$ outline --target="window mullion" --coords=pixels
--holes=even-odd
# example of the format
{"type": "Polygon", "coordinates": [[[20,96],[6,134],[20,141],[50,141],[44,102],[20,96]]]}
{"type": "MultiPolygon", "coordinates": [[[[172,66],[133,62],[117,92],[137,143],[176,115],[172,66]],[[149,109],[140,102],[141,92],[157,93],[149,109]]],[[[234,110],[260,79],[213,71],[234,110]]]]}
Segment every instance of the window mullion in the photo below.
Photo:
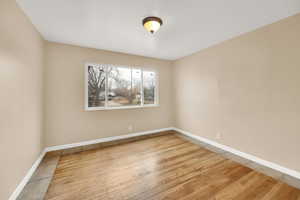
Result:
{"type": "Polygon", "coordinates": [[[131,66],[130,68],[131,74],[130,72],[131,76],[131,84],[130,95],[130,99],[132,105],[132,101],[133,87],[133,71],[132,73],[133,70],[131,66]]]}
{"type": "Polygon", "coordinates": [[[140,91],[141,95],[141,106],[144,106],[144,95],[143,82],[144,82],[143,79],[143,69],[141,69],[141,93],[140,91]]]}
{"type": "Polygon", "coordinates": [[[107,99],[108,95],[108,68],[109,67],[105,66],[105,108],[109,107],[108,106],[108,97],[107,99]]]}

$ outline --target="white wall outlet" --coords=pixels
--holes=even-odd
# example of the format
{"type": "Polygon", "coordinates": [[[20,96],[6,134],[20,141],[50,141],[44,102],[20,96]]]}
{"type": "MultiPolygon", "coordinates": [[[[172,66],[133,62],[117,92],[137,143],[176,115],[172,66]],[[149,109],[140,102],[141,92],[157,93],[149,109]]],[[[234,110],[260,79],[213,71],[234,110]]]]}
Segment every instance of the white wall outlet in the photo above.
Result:
{"type": "Polygon", "coordinates": [[[216,135],[216,139],[221,139],[222,137],[222,135],[219,131],[216,135]]]}
{"type": "Polygon", "coordinates": [[[128,131],[132,132],[133,130],[133,126],[131,125],[128,126],[128,131]]]}

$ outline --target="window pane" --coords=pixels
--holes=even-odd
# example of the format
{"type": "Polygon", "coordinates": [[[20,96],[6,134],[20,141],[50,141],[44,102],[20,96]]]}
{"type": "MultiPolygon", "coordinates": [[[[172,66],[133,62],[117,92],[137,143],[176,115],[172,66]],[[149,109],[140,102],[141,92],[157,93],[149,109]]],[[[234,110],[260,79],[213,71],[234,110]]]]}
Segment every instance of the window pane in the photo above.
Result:
{"type": "Polygon", "coordinates": [[[141,70],[139,69],[132,69],[132,96],[131,94],[132,101],[132,105],[141,105],[141,70]]]}
{"type": "Polygon", "coordinates": [[[144,104],[154,104],[155,102],[155,89],[156,79],[155,72],[145,71],[143,71],[143,80],[144,100],[144,104]]]}
{"type": "Polygon", "coordinates": [[[109,67],[108,70],[108,94],[107,92],[108,98],[108,106],[113,107],[130,105],[132,104],[131,91],[131,69],[129,68],[113,67],[109,67]]]}
{"type": "Polygon", "coordinates": [[[105,104],[105,71],[103,66],[88,66],[88,107],[103,107],[105,104]]]}

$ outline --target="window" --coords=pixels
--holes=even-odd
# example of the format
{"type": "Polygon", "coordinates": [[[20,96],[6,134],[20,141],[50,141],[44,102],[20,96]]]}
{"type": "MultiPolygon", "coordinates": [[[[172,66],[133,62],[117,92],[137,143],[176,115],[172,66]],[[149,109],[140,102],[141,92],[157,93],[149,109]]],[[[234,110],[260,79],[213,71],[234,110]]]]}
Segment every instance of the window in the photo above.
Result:
{"type": "Polygon", "coordinates": [[[154,104],[155,100],[155,82],[156,80],[155,73],[150,71],[145,71],[143,74],[143,88],[144,100],[144,104],[154,104]]]}
{"type": "Polygon", "coordinates": [[[145,107],[154,106],[158,105],[158,92],[157,75],[155,71],[143,70],[138,68],[130,67],[125,67],[109,65],[87,64],[86,67],[86,95],[85,99],[86,103],[86,110],[100,110],[107,109],[130,108],[145,107]]]}

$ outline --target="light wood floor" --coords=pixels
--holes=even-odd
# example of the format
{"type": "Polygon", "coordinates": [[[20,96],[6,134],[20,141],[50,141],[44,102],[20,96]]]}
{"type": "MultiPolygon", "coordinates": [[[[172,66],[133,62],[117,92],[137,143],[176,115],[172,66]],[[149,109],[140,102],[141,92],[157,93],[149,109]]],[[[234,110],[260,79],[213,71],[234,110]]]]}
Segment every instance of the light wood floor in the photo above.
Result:
{"type": "Polygon", "coordinates": [[[300,200],[300,190],[261,174],[192,143],[174,134],[166,135],[120,145],[63,156],[61,157],[54,176],[46,196],[46,200],[92,200],[96,199],[111,200],[158,200],[163,199],[198,200],[247,200],[259,199],[264,200],[300,200]]]}

